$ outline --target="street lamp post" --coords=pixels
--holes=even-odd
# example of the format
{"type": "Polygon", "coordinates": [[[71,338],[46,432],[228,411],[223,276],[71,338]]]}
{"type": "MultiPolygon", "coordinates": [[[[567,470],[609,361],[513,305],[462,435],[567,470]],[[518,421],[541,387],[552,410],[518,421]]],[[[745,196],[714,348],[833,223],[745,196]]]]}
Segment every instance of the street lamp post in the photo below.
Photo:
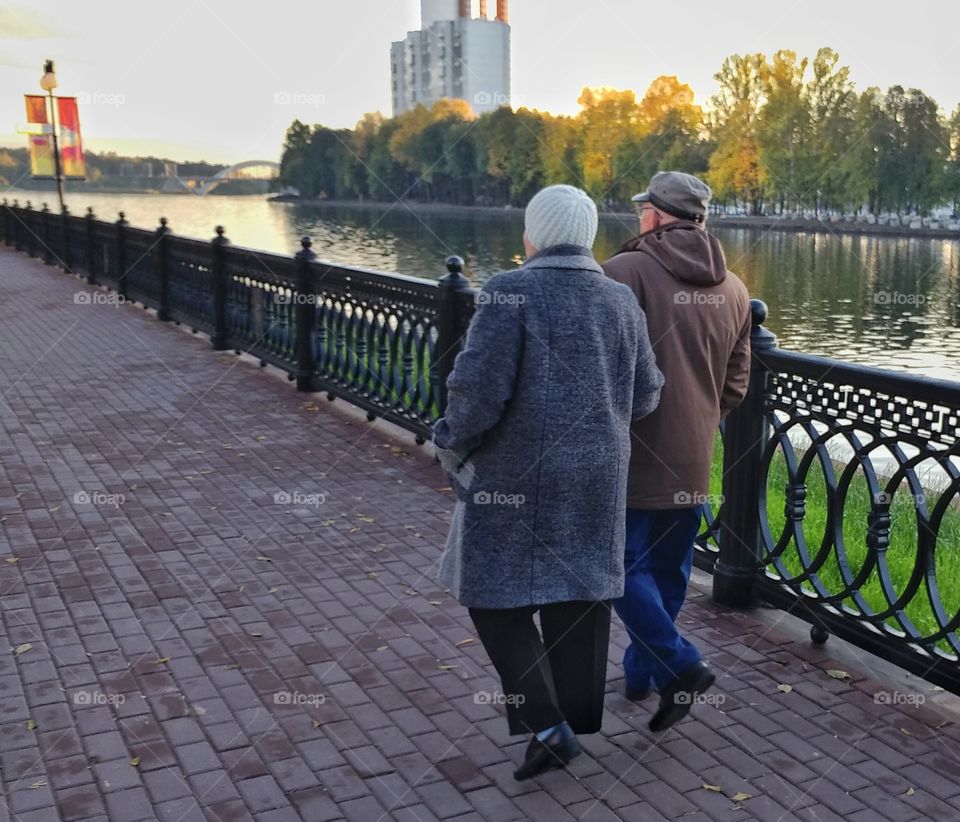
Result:
{"type": "Polygon", "coordinates": [[[53,60],[45,60],[44,65],[44,73],[40,81],[41,88],[48,93],[50,104],[50,121],[53,139],[53,149],[55,168],[55,175],[61,215],[65,210],[63,191],[63,185],[57,133],[56,108],[56,98],[53,93],[57,83],[53,60]]]}

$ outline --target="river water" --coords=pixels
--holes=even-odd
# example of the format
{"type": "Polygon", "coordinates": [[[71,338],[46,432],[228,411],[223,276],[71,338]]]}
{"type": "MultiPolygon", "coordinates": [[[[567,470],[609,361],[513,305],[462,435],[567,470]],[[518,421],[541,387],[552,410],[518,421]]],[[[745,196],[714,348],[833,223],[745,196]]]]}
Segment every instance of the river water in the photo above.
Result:
{"type": "MultiPolygon", "coordinates": [[[[960,380],[960,242],[951,240],[782,232],[747,229],[719,229],[715,232],[725,247],[729,268],[741,276],[753,296],[763,299],[769,307],[768,327],[776,333],[781,347],[928,376],[960,380]]],[[[389,211],[270,203],[260,196],[210,196],[147,194],[66,194],[71,213],[82,214],[91,205],[99,219],[114,220],[122,208],[131,224],[152,229],[162,214],[177,235],[212,238],[216,224],[223,224],[233,244],[280,253],[294,254],[303,235],[311,236],[318,257],[334,262],[429,278],[442,276],[446,256],[456,253],[466,259],[474,283],[521,262],[522,249],[522,210],[509,214],[468,214],[438,211],[414,214],[397,206],[389,211]]],[[[610,256],[635,229],[635,222],[602,221],[595,252],[600,260],[610,256]]],[[[33,192],[16,192],[21,202],[31,198],[35,205],[47,197],[33,192]]]]}

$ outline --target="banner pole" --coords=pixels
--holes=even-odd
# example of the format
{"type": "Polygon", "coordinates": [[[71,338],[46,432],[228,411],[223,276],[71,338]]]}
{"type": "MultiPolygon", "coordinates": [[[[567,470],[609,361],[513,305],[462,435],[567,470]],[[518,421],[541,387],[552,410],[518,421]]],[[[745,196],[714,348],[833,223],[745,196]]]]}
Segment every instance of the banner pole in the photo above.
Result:
{"type": "Polygon", "coordinates": [[[60,213],[63,214],[65,209],[58,140],[57,133],[56,100],[52,88],[48,91],[50,102],[50,112],[53,141],[53,148],[55,167],[55,173],[57,189],[60,206],[60,213]]]}

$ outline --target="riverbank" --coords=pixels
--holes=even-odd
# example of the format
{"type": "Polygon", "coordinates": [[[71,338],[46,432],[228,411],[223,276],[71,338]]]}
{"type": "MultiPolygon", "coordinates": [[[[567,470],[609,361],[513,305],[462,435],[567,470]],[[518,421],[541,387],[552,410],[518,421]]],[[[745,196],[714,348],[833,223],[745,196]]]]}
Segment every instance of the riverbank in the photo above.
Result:
{"type": "MultiPolygon", "coordinates": [[[[708,225],[718,228],[735,228],[764,231],[873,235],[886,237],[895,236],[932,238],[960,240],[960,231],[943,228],[921,228],[913,229],[908,226],[896,226],[814,219],[796,220],[771,217],[728,216],[710,215],[708,225]]],[[[485,216],[515,219],[522,217],[525,209],[510,207],[470,206],[439,203],[422,203],[410,201],[348,201],[277,197],[269,199],[272,203],[380,212],[398,209],[415,214],[429,214],[437,216],[485,216]]],[[[603,220],[633,227],[638,218],[632,212],[603,212],[599,215],[603,220]]]]}

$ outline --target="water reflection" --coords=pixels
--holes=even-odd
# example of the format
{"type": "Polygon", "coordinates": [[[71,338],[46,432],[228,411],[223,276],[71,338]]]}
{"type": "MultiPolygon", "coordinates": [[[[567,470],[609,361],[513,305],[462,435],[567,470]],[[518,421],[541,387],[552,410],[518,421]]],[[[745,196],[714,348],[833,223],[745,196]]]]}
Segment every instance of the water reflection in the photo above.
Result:
{"type": "MultiPolygon", "coordinates": [[[[768,324],[784,347],[866,364],[960,380],[960,254],[957,242],[945,240],[721,229],[716,232],[725,247],[730,268],[742,276],[752,294],[765,300],[770,310],[768,324]]],[[[100,219],[114,219],[121,207],[133,225],[153,228],[162,213],[176,233],[204,238],[213,236],[214,225],[223,224],[234,244],[289,254],[297,250],[300,236],[310,235],[317,256],[335,262],[432,278],[445,274],[444,259],[452,253],[465,257],[475,283],[519,263],[522,253],[522,212],[479,215],[440,210],[416,215],[401,207],[383,211],[271,204],[258,197],[195,197],[191,196],[82,194],[67,196],[72,212],[79,214],[92,204],[100,219]]],[[[635,222],[602,221],[595,252],[601,260],[613,254],[634,229],[635,222]]],[[[34,194],[24,199],[42,200],[34,194]]]]}

